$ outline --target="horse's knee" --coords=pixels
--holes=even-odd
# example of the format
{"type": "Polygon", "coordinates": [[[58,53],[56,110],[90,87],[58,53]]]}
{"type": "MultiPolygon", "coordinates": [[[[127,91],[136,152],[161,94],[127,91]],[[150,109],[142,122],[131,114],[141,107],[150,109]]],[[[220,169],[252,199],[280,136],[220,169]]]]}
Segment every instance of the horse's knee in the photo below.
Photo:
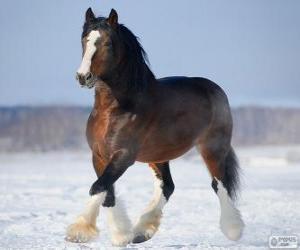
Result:
{"type": "Polygon", "coordinates": [[[101,183],[100,177],[98,180],[93,183],[89,191],[89,194],[92,196],[102,192],[106,191],[106,190],[105,186],[101,183]]]}
{"type": "Polygon", "coordinates": [[[108,191],[114,183],[127,169],[130,166],[135,163],[135,155],[134,151],[126,149],[121,149],[113,153],[113,155],[110,161],[105,168],[100,177],[98,174],[98,178],[97,180],[92,186],[90,190],[90,195],[92,195],[103,192],[104,191],[108,191]]]}

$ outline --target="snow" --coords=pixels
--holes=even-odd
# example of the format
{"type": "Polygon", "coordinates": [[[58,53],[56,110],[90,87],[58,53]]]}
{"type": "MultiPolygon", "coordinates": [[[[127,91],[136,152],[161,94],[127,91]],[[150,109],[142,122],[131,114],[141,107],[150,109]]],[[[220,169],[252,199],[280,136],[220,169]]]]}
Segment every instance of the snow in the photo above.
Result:
{"type": "MultiPolygon", "coordinates": [[[[272,147],[241,148],[236,151],[241,161],[243,186],[238,206],[243,216],[246,227],[242,239],[237,242],[228,241],[219,229],[219,222],[220,210],[218,200],[210,185],[210,178],[199,155],[191,154],[171,162],[171,169],[176,189],[169,202],[164,209],[164,214],[160,229],[152,239],[142,244],[130,244],[127,248],[134,249],[140,248],[171,249],[219,249],[220,247],[234,249],[268,249],[268,240],[270,235],[300,235],[300,146],[272,147]]],[[[100,231],[99,237],[90,243],[78,244],[66,242],[64,238],[66,228],[82,210],[88,198],[88,191],[91,185],[96,179],[91,162],[90,152],[53,152],[43,153],[0,154],[0,248],[43,249],[103,249],[112,248],[108,232],[105,207],[101,209],[98,224],[100,231]]],[[[125,203],[133,223],[141,213],[151,199],[153,184],[151,171],[146,164],[137,163],[128,170],[117,183],[117,193],[125,203]]]]}

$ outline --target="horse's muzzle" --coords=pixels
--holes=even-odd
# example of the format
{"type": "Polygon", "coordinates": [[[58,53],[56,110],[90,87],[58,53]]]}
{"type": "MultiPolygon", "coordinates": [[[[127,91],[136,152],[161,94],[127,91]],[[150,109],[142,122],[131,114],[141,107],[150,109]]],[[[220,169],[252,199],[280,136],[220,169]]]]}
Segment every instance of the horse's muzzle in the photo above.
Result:
{"type": "Polygon", "coordinates": [[[76,81],[77,79],[82,87],[92,88],[95,84],[96,79],[91,72],[86,73],[85,75],[77,72],[76,75],[76,81]]]}

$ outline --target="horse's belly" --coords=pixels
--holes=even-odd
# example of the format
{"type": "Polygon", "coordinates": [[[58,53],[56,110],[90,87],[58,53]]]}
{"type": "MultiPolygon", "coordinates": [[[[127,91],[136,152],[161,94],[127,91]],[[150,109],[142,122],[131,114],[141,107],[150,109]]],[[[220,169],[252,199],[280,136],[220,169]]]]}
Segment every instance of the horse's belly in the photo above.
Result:
{"type": "Polygon", "coordinates": [[[176,123],[168,122],[162,123],[166,126],[161,126],[159,122],[157,126],[153,126],[146,135],[146,138],[142,144],[140,148],[137,160],[143,162],[161,162],[171,160],[181,156],[185,153],[195,145],[199,143],[209,125],[209,121],[205,122],[199,121],[194,119],[194,122],[186,122],[190,119],[177,119],[176,123]]]}
{"type": "Polygon", "coordinates": [[[179,157],[188,151],[193,145],[191,142],[190,144],[173,146],[167,145],[156,145],[151,147],[145,148],[140,150],[138,155],[137,157],[137,161],[144,162],[163,162],[171,160],[179,157]]]}
{"type": "Polygon", "coordinates": [[[186,148],[181,150],[169,150],[166,152],[153,152],[149,154],[148,152],[139,154],[136,160],[139,162],[148,163],[157,163],[166,162],[177,158],[181,156],[185,153],[191,148],[189,147],[186,148]]]}

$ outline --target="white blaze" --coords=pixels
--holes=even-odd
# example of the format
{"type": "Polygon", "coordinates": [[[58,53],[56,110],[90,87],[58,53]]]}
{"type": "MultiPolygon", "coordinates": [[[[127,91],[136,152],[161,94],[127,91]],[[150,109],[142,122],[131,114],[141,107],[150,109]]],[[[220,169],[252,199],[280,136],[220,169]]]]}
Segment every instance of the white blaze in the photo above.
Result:
{"type": "Polygon", "coordinates": [[[92,30],[89,34],[87,38],[87,40],[85,52],[80,66],[77,72],[77,73],[82,75],[85,76],[89,71],[90,73],[91,62],[92,58],[95,53],[97,49],[95,43],[101,36],[100,32],[95,30],[92,30]]]}

